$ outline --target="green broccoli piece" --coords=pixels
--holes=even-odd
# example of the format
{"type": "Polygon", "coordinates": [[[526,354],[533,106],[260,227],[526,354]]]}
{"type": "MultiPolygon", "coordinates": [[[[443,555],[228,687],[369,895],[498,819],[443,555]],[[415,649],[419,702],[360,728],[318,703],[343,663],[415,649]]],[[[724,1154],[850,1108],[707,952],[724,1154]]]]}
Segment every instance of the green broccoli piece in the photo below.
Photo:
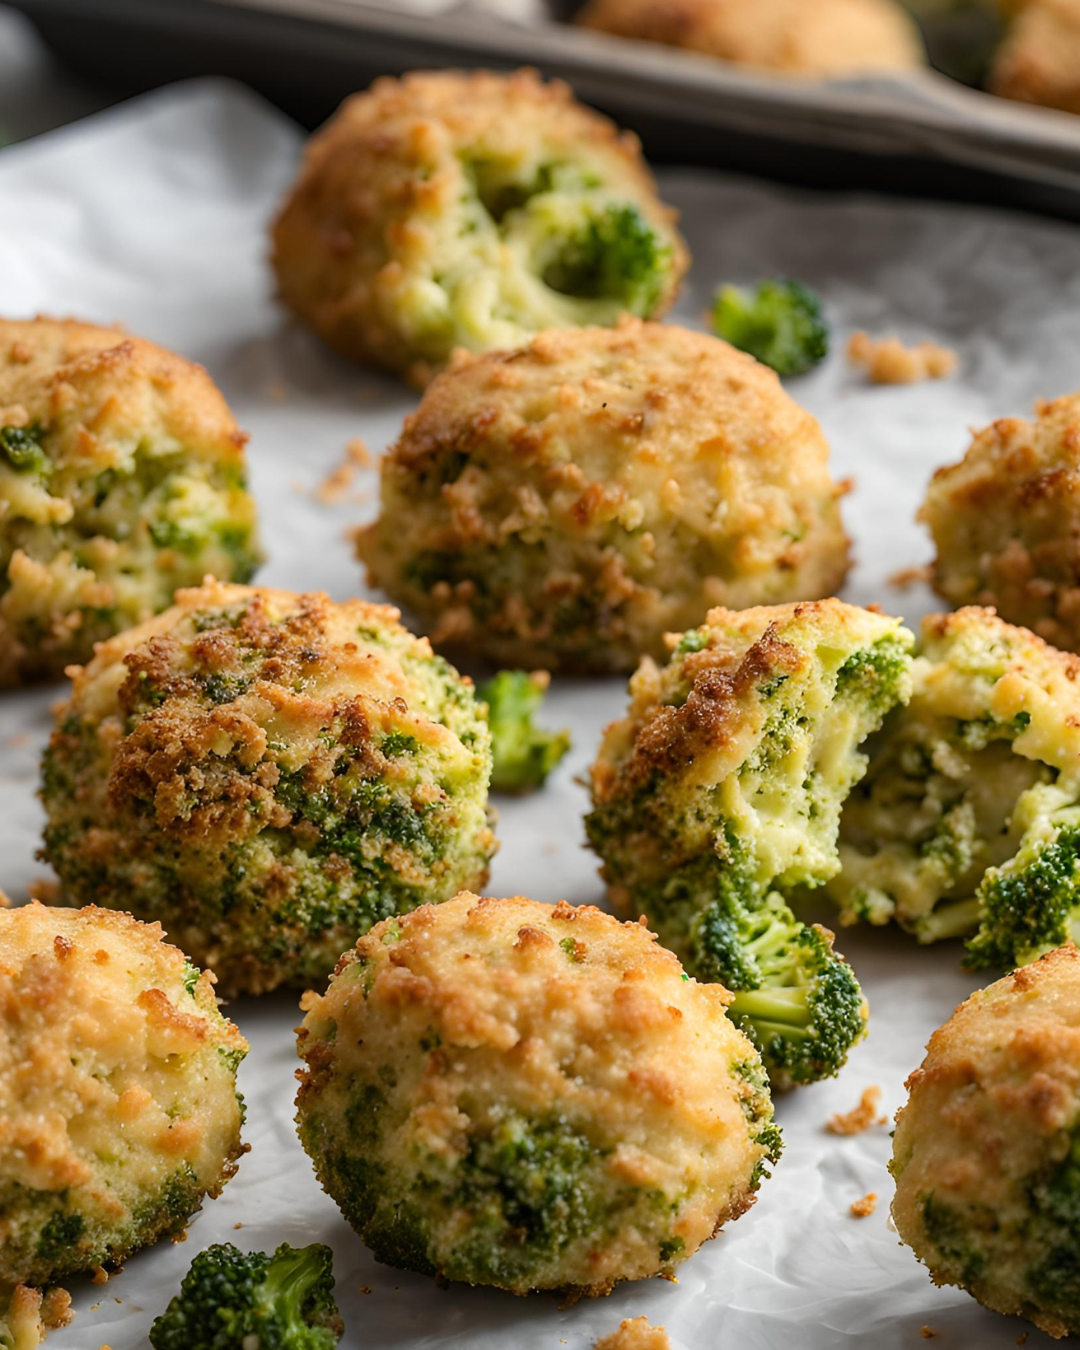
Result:
{"type": "Polygon", "coordinates": [[[491,732],[494,763],[491,784],[493,791],[521,794],[538,788],[570,749],[569,731],[550,732],[534,726],[533,717],[540,706],[549,683],[548,673],[503,670],[480,688],[478,697],[488,705],[488,719],[491,732]]]}
{"type": "Polygon", "coordinates": [[[270,1256],[260,1252],[244,1254],[231,1244],[217,1244],[198,1254],[166,1312],[153,1323],[149,1338],[154,1350],[334,1350],[343,1331],[333,1294],[332,1251],[319,1243],[298,1250],[284,1243],[270,1256]]]}
{"type": "Polygon", "coordinates": [[[997,967],[1009,970],[1036,960],[1042,953],[1080,936],[1080,823],[1061,824],[1049,838],[1039,837],[1025,840],[1016,855],[1001,867],[988,869],[977,893],[979,930],[967,944],[966,966],[975,970],[997,967]]]}
{"type": "Polygon", "coordinates": [[[829,334],[819,299],[814,292],[794,281],[776,278],[763,280],[752,293],[730,285],[720,288],[715,296],[712,314],[713,327],[718,336],[751,355],[784,377],[803,373],[819,363],[828,353],[829,334]]]}
{"type": "Polygon", "coordinates": [[[50,460],[41,447],[39,430],[35,427],[24,428],[12,426],[2,426],[0,430],[0,458],[17,473],[42,473],[50,467],[50,460]]]}
{"type": "Polygon", "coordinates": [[[851,967],[833,950],[831,935],[825,929],[800,922],[779,894],[771,892],[758,901],[741,899],[725,886],[721,895],[695,919],[691,934],[691,970],[700,978],[721,983],[736,995],[727,1013],[759,1050],[775,1087],[812,1082],[837,1073],[866,1029],[866,1004],[851,967]]]}
{"type": "Polygon", "coordinates": [[[664,288],[671,259],[671,249],[648,224],[637,207],[630,204],[620,204],[592,214],[585,224],[566,242],[544,271],[544,283],[560,293],[584,299],[609,299],[618,301],[629,312],[643,318],[652,313],[664,288]]]}

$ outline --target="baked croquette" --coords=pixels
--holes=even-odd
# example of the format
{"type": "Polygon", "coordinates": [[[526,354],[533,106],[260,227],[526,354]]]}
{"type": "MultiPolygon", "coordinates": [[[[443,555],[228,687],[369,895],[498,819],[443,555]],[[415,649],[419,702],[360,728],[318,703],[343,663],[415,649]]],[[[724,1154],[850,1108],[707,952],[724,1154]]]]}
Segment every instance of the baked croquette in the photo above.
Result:
{"type": "Polygon", "coordinates": [[[912,69],[925,65],[926,57],[917,27],[901,5],[888,0],[726,0],[588,0],[577,21],[590,28],[625,37],[647,40],[694,51],[742,65],[791,75],[826,78],[867,72],[912,69]]]}
{"type": "Polygon", "coordinates": [[[464,891],[453,900],[380,923],[342,957],[325,995],[306,994],[298,1049],[305,1062],[298,1099],[300,1137],[325,1188],[379,1261],[448,1279],[512,1290],[561,1289],[604,1295],[617,1282],[669,1272],[750,1205],[781,1144],[757,1051],[724,1015],[727,991],[686,978],[678,961],[639,923],[622,923],[591,906],[545,905],[526,899],[481,899],[464,891]]]}
{"type": "Polygon", "coordinates": [[[100,646],[91,664],[75,672],[71,699],[60,711],[44,764],[45,858],[55,866],[68,901],[123,905],[142,918],[157,919],[192,958],[214,970],[227,996],[325,980],[342,950],[379,919],[485,881],[495,845],[486,810],[491,759],[489,730],[470,683],[397,622],[397,610],[356,600],[334,605],[324,596],[208,583],[180,593],[170,611],[100,646]]]}
{"type": "Polygon", "coordinates": [[[926,1265],[936,1285],[959,1285],[991,1311],[1024,1316],[1054,1337],[1080,1334],[1080,1047],[1080,952],[1069,944],[972,995],[931,1038],[923,1065],[908,1078],[909,1100],[897,1116],[891,1170],[897,1185],[891,1213],[900,1237],[926,1265]]]}
{"type": "Polygon", "coordinates": [[[260,560],[253,502],[246,489],[245,440],[218,390],[201,367],[120,330],[41,318],[29,321],[0,321],[0,687],[60,675],[69,662],[89,660],[95,642],[144,620],[169,605],[176,587],[195,584],[207,574],[247,582],[260,560]]]}
{"type": "Polygon", "coordinates": [[[76,1274],[121,1264],[130,1254],[164,1236],[179,1236],[206,1195],[216,1196],[235,1171],[241,1151],[242,1104],[236,1092],[236,1071],[249,1046],[236,1028],[218,1010],[211,977],[189,963],[182,952],[164,942],[161,928],[109,909],[52,909],[33,902],[22,908],[0,908],[0,1284],[47,1285],[76,1274]]]}
{"type": "Polygon", "coordinates": [[[716,980],[737,993],[729,1011],[761,1049],[775,1087],[835,1074],[864,1030],[866,1009],[855,977],[831,947],[832,933],[798,922],[786,902],[797,888],[819,886],[840,869],[837,836],[841,805],[867,767],[861,743],[910,692],[911,637],[898,620],[834,600],[815,603],[709,613],[705,624],[682,635],[662,669],[647,657],[631,680],[628,715],[608,727],[591,772],[593,808],[585,823],[590,842],[601,858],[610,898],[623,913],[644,915],[695,977],[716,980]]]}
{"type": "Polygon", "coordinates": [[[952,605],[993,605],[1004,620],[1025,625],[1055,645],[1074,650],[1080,647],[1080,393],[1036,404],[1034,419],[1002,418],[976,433],[962,461],[935,472],[918,516],[932,534],[937,554],[932,573],[933,587],[952,605]]]}
{"type": "Polygon", "coordinates": [[[575,101],[569,88],[525,70],[515,74],[427,72],[377,80],[368,91],[351,97],[308,144],[301,174],[273,228],[273,257],[282,299],[331,346],[359,363],[386,368],[422,386],[459,346],[477,352],[518,345],[539,330],[570,325],[611,324],[623,310],[648,318],[666,311],[690,262],[672,211],[660,202],[636,138],[575,101]]]}
{"type": "Polygon", "coordinates": [[[711,605],[745,606],[828,595],[840,586],[848,569],[848,545],[838,505],[844,488],[829,476],[829,447],[817,422],[788,396],[772,371],[717,338],[678,327],[626,319],[615,327],[546,332],[516,352],[462,358],[434,382],[381,466],[382,516],[357,537],[371,580],[421,619],[437,646],[463,647],[500,665],[598,671],[632,669],[643,652],[662,656],[664,633],[699,623],[711,605]]]}
{"type": "Polygon", "coordinates": [[[989,80],[991,92],[1009,98],[1080,115],[1080,0],[1028,0],[1020,8],[994,58],[989,80]]]}
{"type": "Polygon", "coordinates": [[[844,805],[840,834],[841,871],[826,886],[842,909],[842,922],[862,917],[879,924],[893,918],[923,941],[976,934],[967,948],[969,965],[1008,968],[1032,960],[1080,929],[1080,660],[1054,649],[1027,630],[1006,624],[987,609],[970,608],[925,620],[910,703],[893,714],[866,748],[871,766],[844,805]]]}

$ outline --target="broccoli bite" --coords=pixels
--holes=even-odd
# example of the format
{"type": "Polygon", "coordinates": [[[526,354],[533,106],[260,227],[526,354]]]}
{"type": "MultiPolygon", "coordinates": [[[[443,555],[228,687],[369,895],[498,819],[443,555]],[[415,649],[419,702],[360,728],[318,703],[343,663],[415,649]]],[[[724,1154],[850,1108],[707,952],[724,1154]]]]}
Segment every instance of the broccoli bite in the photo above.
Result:
{"type": "Polygon", "coordinates": [[[705,624],[678,638],[665,667],[646,659],[631,680],[629,714],[608,727],[591,773],[593,809],[585,821],[589,840],[601,858],[610,896],[624,913],[645,915],[694,976],[720,982],[736,994],[728,1012],[760,1047],[771,1079],[779,1087],[835,1074],[865,1029],[866,1008],[854,975],[835,951],[829,931],[799,922],[787,903],[794,893],[821,885],[841,867],[836,843],[841,805],[867,768],[861,746],[893,706],[910,696],[911,637],[898,620],[833,600],[815,603],[710,613],[705,624]]]}
{"type": "Polygon", "coordinates": [[[533,720],[542,703],[551,678],[543,671],[532,672],[503,670],[481,687],[477,695],[487,705],[493,755],[492,790],[519,795],[540,787],[569,750],[571,745],[569,731],[550,732],[536,726],[533,720]]]}
{"type": "Polygon", "coordinates": [[[790,280],[775,278],[761,281],[751,293],[728,284],[717,292],[712,309],[712,325],[718,336],[767,365],[782,376],[793,376],[807,371],[824,359],[828,351],[829,333],[818,296],[808,288],[790,280]]]}
{"type": "Polygon", "coordinates": [[[0,1284],[44,1286],[74,1275],[121,1264],[130,1254],[162,1237],[180,1235],[206,1195],[216,1196],[235,1171],[241,1151],[242,1104],[236,1090],[236,1071],[249,1047],[238,1031],[218,1010],[211,980],[164,940],[159,926],[140,923],[127,914],[90,907],[79,910],[51,909],[34,902],[22,908],[0,909],[0,1284]]]}
{"type": "Polygon", "coordinates": [[[675,958],[641,924],[620,922],[594,908],[461,896],[378,925],[343,956],[324,996],[307,993],[298,1049],[305,1062],[297,1104],[300,1136],[321,1182],[379,1261],[446,1279],[499,1287],[521,1294],[538,1288],[604,1295],[619,1281],[668,1273],[750,1204],[781,1147],[763,1068],[756,1050],[725,1016],[726,991],[688,978],[675,958]]]}
{"type": "Polygon", "coordinates": [[[1036,405],[1034,419],[1002,418],[976,433],[962,461],[940,469],[933,475],[918,517],[930,530],[936,549],[931,584],[952,605],[978,604],[995,607],[1002,619],[1028,627],[1058,647],[1080,649],[1080,393],[1036,405]]]}
{"type": "Polygon", "coordinates": [[[698,624],[711,605],[740,606],[825,596],[841,585],[850,560],[838,501],[845,490],[829,473],[829,447],[818,423],[788,396],[774,373],[729,345],[702,333],[627,319],[616,326],[543,333],[519,351],[459,359],[433,383],[381,466],[381,517],[357,536],[372,581],[419,618],[437,646],[483,656],[498,665],[594,672],[631,670],[643,653],[662,656],[664,634],[698,624]]]}
{"type": "Polygon", "coordinates": [[[1057,651],[1026,630],[1004,623],[989,610],[969,608],[925,620],[911,703],[894,713],[867,747],[871,766],[844,806],[840,834],[841,872],[826,884],[846,923],[862,917],[878,924],[893,918],[923,941],[975,934],[968,947],[967,963],[976,968],[1021,965],[1080,931],[1080,659],[1057,651]]]}
{"type": "Polygon", "coordinates": [[[218,390],[201,367],[120,330],[41,318],[29,321],[0,321],[0,687],[61,675],[69,662],[89,660],[95,643],[169,606],[176,588],[197,583],[207,575],[247,582],[260,560],[253,502],[246,489],[245,440],[218,390]]]}
{"type": "Polygon", "coordinates": [[[330,345],[356,361],[402,374],[413,383],[424,385],[458,347],[476,352],[515,347],[543,328],[613,323],[623,311],[650,318],[669,308],[689,260],[672,211],[661,203],[635,137],[575,101],[566,84],[541,81],[537,74],[445,71],[382,79],[347,101],[308,144],[301,173],[273,228],[273,260],[282,299],[330,345]]]}
{"type": "Polygon", "coordinates": [[[897,1116],[891,1171],[897,1183],[892,1213],[899,1236],[927,1266],[934,1283],[961,1286],[989,1310],[1026,1317],[1054,1337],[1080,1333],[1080,951],[1069,944],[972,995],[931,1038],[923,1065],[908,1079],[909,1099],[897,1116]]]}
{"type": "Polygon", "coordinates": [[[891,0],[756,0],[751,4],[741,0],[589,0],[578,13],[577,21],[588,27],[619,36],[663,43],[753,68],[775,71],[794,76],[827,78],[868,72],[913,69],[927,62],[918,30],[903,6],[891,0]]]}
{"type": "Polygon", "coordinates": [[[231,1244],[215,1244],[197,1255],[165,1313],[155,1320],[149,1338],[153,1350],[335,1350],[344,1328],[333,1296],[333,1256],[329,1247],[317,1243],[298,1250],[284,1243],[270,1256],[261,1252],[243,1253],[231,1244]]]}
{"type": "Polygon", "coordinates": [[[212,583],[179,593],[173,610],[102,645],[90,665],[76,672],[70,701],[60,710],[43,766],[42,796],[47,816],[43,854],[59,873],[66,899],[130,907],[138,917],[160,920],[171,938],[217,975],[227,995],[325,980],[342,949],[379,919],[485,881],[495,845],[486,806],[491,762],[489,731],[471,685],[398,623],[397,611],[357,600],[334,605],[326,597],[212,583]]]}

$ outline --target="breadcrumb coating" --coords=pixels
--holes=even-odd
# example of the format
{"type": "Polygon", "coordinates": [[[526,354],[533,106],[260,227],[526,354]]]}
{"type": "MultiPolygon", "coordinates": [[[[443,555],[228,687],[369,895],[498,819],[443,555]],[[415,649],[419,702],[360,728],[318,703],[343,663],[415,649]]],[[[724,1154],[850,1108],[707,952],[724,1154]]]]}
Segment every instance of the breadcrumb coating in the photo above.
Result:
{"type": "Polygon", "coordinates": [[[179,1235],[205,1195],[216,1196],[237,1168],[242,1110],[235,1085],[237,1067],[249,1048],[237,1029],[219,1013],[210,976],[190,965],[182,952],[164,942],[161,927],[140,923],[125,913],[88,907],[79,910],[51,909],[36,903],[0,910],[0,1282],[45,1286],[65,1277],[121,1263],[129,1254],[165,1235],[179,1235]]]}
{"type": "Polygon", "coordinates": [[[100,646],[91,664],[75,671],[71,699],[60,711],[44,764],[45,850],[69,900],[126,905],[142,918],[157,919],[192,958],[213,969],[228,995],[325,980],[342,949],[380,918],[485,881],[495,844],[486,804],[491,765],[490,734],[471,685],[398,623],[397,610],[356,600],[334,605],[326,596],[208,583],[179,593],[173,610],[100,646]]]}
{"type": "Polygon", "coordinates": [[[580,12],[578,22],[592,28],[625,37],[642,39],[696,51],[742,65],[797,76],[827,78],[865,72],[914,69],[927,63],[917,27],[901,6],[889,0],[768,0],[590,0],[580,12]]]}
{"type": "Polygon", "coordinates": [[[1080,1332],[1080,1307],[1075,1274],[1080,1256],[1080,1230],[1075,1213],[1079,1190],[1077,1134],[1080,1117],[1080,953],[1070,943],[972,995],[931,1038],[923,1065],[908,1078],[909,1100],[897,1116],[891,1171],[897,1183],[892,1212],[898,1233],[926,1265],[935,1283],[960,1285],[990,1310],[1026,1317],[1054,1337],[1080,1332]]]}
{"type": "Polygon", "coordinates": [[[246,582],[260,560],[253,501],[246,490],[245,441],[220,393],[202,367],[117,329],[40,318],[28,321],[0,321],[0,686],[60,675],[69,662],[90,659],[94,643],[167,607],[176,588],[199,581],[206,573],[246,582]]]}
{"type": "Polygon", "coordinates": [[[308,144],[301,173],[273,228],[273,260],[283,300],[335,349],[359,362],[397,372],[423,386],[459,346],[475,351],[516,346],[543,328],[614,321],[623,309],[648,317],[667,311],[689,260],[672,212],[660,202],[636,138],[575,101],[568,86],[524,70],[511,74],[447,71],[383,78],[347,101],[308,144]]]}
{"type": "Polygon", "coordinates": [[[593,907],[549,906],[522,898],[484,899],[467,893],[379,925],[343,956],[325,995],[306,994],[298,1047],[305,1062],[298,1099],[300,1135],[321,1182],[380,1261],[455,1280],[498,1285],[522,1294],[535,1287],[604,1295],[617,1282],[667,1272],[748,1207],[777,1146],[771,1108],[758,1053],[725,1016],[726,990],[687,979],[675,957],[640,923],[621,923],[593,907]]]}
{"type": "Polygon", "coordinates": [[[382,515],[357,538],[371,580],[420,618],[436,644],[483,654],[497,664],[596,671],[632,669],[642,653],[664,654],[663,633],[699,624],[712,604],[734,608],[828,595],[840,587],[850,563],[838,500],[846,488],[829,474],[829,447],[816,420],[789,397],[772,371],[718,339],[686,329],[625,319],[616,327],[546,332],[518,351],[461,359],[434,382],[382,464],[382,515]]]}
{"type": "Polygon", "coordinates": [[[1002,418],[976,433],[962,461],[935,472],[917,518],[930,529],[937,552],[932,574],[932,586],[952,605],[978,604],[995,607],[1003,619],[1028,627],[1057,646],[1074,650],[1080,647],[1080,393],[1036,403],[1033,419],[1002,418]]]}

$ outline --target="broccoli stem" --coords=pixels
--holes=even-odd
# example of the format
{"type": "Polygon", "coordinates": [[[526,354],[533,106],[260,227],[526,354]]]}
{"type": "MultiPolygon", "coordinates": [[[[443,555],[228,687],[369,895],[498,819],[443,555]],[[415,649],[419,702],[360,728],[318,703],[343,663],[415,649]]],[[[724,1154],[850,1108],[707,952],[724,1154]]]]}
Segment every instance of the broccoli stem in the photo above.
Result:
{"type": "Polygon", "coordinates": [[[969,936],[977,930],[980,917],[981,903],[977,896],[966,900],[940,904],[928,915],[919,918],[915,926],[915,933],[920,943],[928,944],[939,940],[969,936]]]}

